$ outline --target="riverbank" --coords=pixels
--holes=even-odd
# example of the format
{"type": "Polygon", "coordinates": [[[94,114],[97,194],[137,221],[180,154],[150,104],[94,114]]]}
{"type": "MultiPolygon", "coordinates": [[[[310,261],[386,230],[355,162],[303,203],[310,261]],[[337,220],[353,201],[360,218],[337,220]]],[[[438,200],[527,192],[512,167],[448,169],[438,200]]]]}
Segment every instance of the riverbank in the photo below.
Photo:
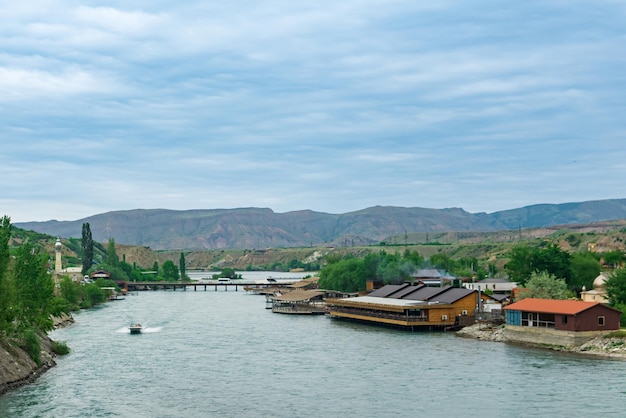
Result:
{"type": "MultiPolygon", "coordinates": [[[[47,335],[43,333],[39,335],[40,339],[40,356],[41,364],[39,365],[33,360],[28,353],[15,342],[5,338],[0,340],[0,395],[20,387],[34,382],[37,378],[56,365],[55,359],[56,355],[52,349],[53,342],[47,335]]],[[[67,326],[75,321],[68,314],[55,319],[55,328],[67,326]]]]}
{"type": "MultiPolygon", "coordinates": [[[[544,348],[549,348],[558,351],[571,352],[626,360],[626,338],[602,336],[594,338],[579,346],[571,348],[538,346],[544,348]]],[[[458,336],[496,342],[509,342],[504,332],[504,325],[492,326],[485,324],[475,324],[457,331],[458,336]]]]}

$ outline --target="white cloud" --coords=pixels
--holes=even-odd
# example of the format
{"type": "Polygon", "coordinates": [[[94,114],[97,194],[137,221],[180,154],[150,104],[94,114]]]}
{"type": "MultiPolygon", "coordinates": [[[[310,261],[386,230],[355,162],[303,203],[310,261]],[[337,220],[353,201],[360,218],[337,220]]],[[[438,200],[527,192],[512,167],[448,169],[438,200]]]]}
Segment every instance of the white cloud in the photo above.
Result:
{"type": "Polygon", "coordinates": [[[0,173],[9,185],[0,201],[0,206],[25,217],[19,221],[86,216],[109,210],[158,207],[178,209],[194,208],[265,206],[281,212],[304,208],[339,213],[375,205],[461,207],[471,211],[491,211],[536,203],[573,201],[618,197],[623,183],[624,89],[623,19],[626,9],[620,2],[533,3],[364,1],[333,2],[237,1],[228,3],[119,1],[103,2],[36,0],[27,4],[12,4],[0,10],[0,116],[1,138],[0,173]],[[589,175],[593,168],[602,167],[602,181],[589,175]]]}

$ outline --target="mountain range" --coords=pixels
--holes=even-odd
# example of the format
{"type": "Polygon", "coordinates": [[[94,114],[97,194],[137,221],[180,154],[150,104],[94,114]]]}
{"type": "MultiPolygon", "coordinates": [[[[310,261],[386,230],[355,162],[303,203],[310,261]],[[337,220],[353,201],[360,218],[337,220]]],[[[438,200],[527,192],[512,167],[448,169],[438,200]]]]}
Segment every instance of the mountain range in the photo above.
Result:
{"type": "Polygon", "coordinates": [[[583,224],[609,220],[626,219],[626,199],[613,199],[559,204],[541,204],[491,213],[470,213],[460,208],[439,209],[377,206],[342,214],[332,214],[307,210],[277,213],[267,208],[248,208],[192,210],[140,209],[108,212],[73,221],[56,221],[15,223],[16,227],[66,238],[81,238],[83,223],[89,223],[94,241],[105,242],[112,237],[116,243],[149,247],[155,250],[180,249],[194,250],[207,249],[259,249],[271,247],[295,247],[344,244],[357,245],[375,244],[389,237],[415,232],[478,231],[512,230],[560,225],[583,224]]]}

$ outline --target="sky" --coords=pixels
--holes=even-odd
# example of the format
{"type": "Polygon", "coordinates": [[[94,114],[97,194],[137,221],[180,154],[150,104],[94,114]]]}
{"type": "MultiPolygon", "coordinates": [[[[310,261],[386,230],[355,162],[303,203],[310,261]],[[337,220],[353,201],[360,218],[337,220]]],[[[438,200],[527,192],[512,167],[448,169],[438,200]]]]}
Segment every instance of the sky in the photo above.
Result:
{"type": "Polygon", "coordinates": [[[473,213],[506,210],[536,204],[625,198],[626,166],[626,2],[619,0],[517,1],[311,0],[228,1],[119,1],[33,0],[3,4],[0,12],[0,213],[15,222],[80,219],[108,211],[163,208],[173,210],[264,207],[280,213],[304,209],[339,214],[376,206],[441,208],[459,207],[473,213]]]}

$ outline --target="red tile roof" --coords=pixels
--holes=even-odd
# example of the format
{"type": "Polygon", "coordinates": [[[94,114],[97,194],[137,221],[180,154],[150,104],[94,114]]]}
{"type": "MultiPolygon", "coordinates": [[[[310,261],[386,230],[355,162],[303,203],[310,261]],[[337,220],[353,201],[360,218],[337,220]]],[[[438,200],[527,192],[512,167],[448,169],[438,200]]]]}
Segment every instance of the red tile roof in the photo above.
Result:
{"type": "Polygon", "coordinates": [[[592,307],[599,304],[598,302],[588,302],[572,300],[563,300],[543,299],[527,298],[518,302],[511,304],[504,308],[506,310],[514,310],[538,313],[547,313],[556,314],[575,315],[592,307]]]}

